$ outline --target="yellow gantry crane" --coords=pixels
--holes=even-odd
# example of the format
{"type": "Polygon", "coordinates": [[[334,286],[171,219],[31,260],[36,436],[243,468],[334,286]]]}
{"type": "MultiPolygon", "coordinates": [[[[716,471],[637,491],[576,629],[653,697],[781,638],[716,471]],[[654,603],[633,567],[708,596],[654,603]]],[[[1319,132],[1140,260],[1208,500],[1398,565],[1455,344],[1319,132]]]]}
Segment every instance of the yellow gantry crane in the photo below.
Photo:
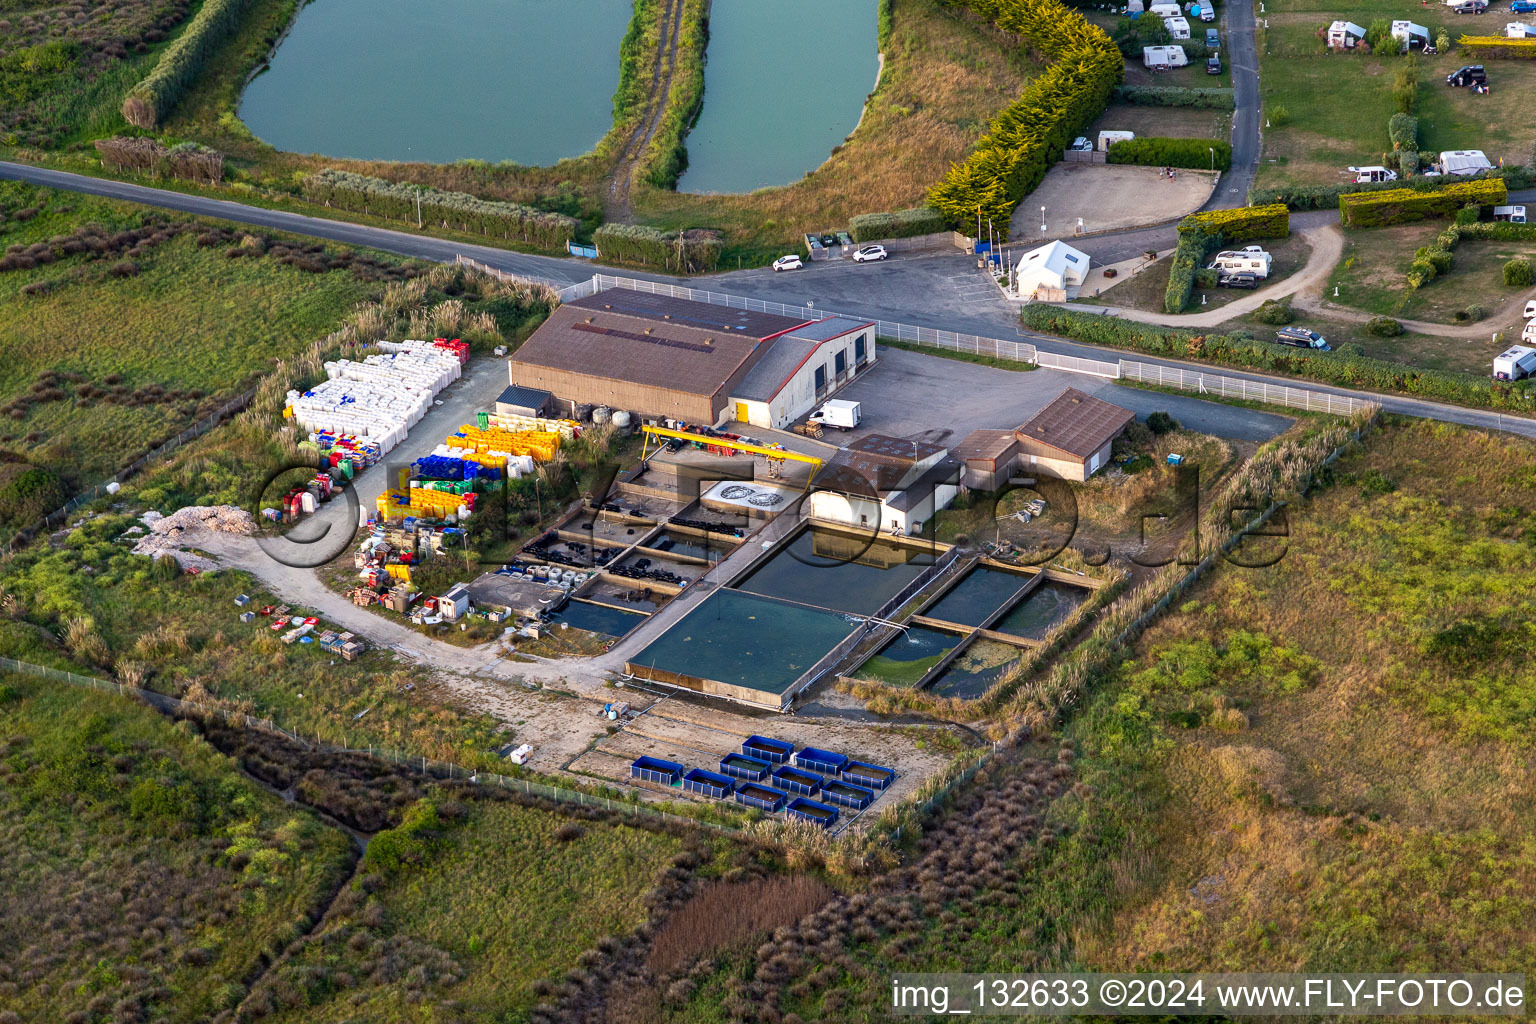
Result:
{"type": "Polygon", "coordinates": [[[649,446],[652,437],[659,439],[673,439],[711,446],[727,448],[764,457],[770,461],[770,465],[787,460],[812,465],[812,478],[824,463],[821,458],[779,448],[772,448],[748,442],[699,434],[657,426],[643,425],[642,429],[646,436],[642,452],[642,464],[648,456],[649,446]]]}

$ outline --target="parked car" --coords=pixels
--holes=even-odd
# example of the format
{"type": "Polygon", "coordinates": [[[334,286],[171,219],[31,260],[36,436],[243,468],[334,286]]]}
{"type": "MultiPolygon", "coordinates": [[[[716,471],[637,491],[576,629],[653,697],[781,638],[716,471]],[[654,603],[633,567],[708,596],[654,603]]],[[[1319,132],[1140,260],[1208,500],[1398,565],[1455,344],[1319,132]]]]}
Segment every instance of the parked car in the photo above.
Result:
{"type": "Polygon", "coordinates": [[[1070,151],[1083,152],[1091,152],[1093,149],[1093,143],[1086,137],[1077,137],[1069,147],[1070,151]]]}
{"type": "Polygon", "coordinates": [[[1206,73],[1209,75],[1218,75],[1222,73],[1222,63],[1218,55],[1213,53],[1206,61],[1206,73]]]}
{"type": "Polygon", "coordinates": [[[852,259],[856,262],[881,261],[888,258],[888,253],[884,246],[877,244],[871,244],[862,247],[854,252],[852,259]]]}
{"type": "Polygon", "coordinates": [[[1218,286],[1239,289],[1252,289],[1257,287],[1259,279],[1253,272],[1238,272],[1222,275],[1218,279],[1218,286]]]}
{"type": "Polygon", "coordinates": [[[1302,327],[1294,326],[1286,326],[1277,331],[1277,342],[1283,345],[1313,349],[1324,351],[1329,351],[1330,347],[1327,341],[1318,333],[1302,327]]]}
{"type": "Polygon", "coordinates": [[[1220,46],[1218,30],[1211,28],[1206,30],[1205,37],[1205,45],[1211,49],[1216,49],[1220,46]]]}
{"type": "Polygon", "coordinates": [[[1511,13],[1523,13],[1536,12],[1536,0],[1511,0],[1510,9],[1511,13]]]}
{"type": "Polygon", "coordinates": [[[790,254],[781,257],[772,263],[772,268],[775,272],[800,269],[803,266],[801,258],[795,254],[790,254]]]}
{"type": "Polygon", "coordinates": [[[1480,15],[1486,13],[1487,8],[1487,4],[1486,0],[1459,0],[1461,1],[1453,5],[1452,10],[1457,14],[1475,14],[1480,15]]]}
{"type": "Polygon", "coordinates": [[[1487,76],[1483,65],[1468,65],[1461,68],[1447,76],[1446,81],[1447,85],[1455,87],[1465,87],[1486,84],[1487,76]]]}

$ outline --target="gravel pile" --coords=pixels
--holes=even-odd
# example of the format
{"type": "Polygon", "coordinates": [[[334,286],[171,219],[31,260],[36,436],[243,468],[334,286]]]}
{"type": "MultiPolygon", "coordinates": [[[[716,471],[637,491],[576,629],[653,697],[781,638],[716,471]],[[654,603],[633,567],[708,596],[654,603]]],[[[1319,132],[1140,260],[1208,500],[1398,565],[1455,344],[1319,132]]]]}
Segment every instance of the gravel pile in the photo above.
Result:
{"type": "Polygon", "coordinates": [[[133,546],[134,553],[152,557],[169,556],[174,558],[183,570],[213,571],[219,567],[211,558],[182,550],[183,537],[189,530],[195,532],[201,530],[252,536],[257,530],[250,514],[237,506],[218,506],[187,506],[166,517],[154,511],[146,512],[140,519],[150,531],[133,546]]]}

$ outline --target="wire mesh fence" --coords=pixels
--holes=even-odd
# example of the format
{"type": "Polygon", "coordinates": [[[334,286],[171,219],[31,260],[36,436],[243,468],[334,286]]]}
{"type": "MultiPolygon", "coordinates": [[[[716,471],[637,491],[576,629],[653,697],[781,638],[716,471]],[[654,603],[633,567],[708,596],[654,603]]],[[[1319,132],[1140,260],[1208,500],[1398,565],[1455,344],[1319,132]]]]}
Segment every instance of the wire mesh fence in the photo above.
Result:
{"type": "Polygon", "coordinates": [[[1348,415],[1376,403],[1330,392],[1258,382],[1181,368],[1121,359],[1119,366],[1121,378],[1217,397],[1239,399],[1338,415],[1348,415]]]}

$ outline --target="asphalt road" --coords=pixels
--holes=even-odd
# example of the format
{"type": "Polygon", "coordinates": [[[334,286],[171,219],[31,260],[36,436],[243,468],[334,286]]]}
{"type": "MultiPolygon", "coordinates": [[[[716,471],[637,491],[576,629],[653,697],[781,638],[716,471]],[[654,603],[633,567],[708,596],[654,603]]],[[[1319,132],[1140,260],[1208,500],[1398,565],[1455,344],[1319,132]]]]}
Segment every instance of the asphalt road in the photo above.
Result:
{"type": "MultiPolygon", "coordinates": [[[[1035,343],[1042,351],[1114,362],[1127,355],[1123,350],[1091,346],[1021,330],[1012,308],[980,281],[973,259],[957,253],[915,253],[878,264],[859,265],[843,260],[810,264],[803,270],[777,276],[762,268],[724,273],[678,283],[794,305],[814,301],[817,312],[838,312],[932,328],[1035,343]]],[[[461,253],[508,272],[564,284],[589,279],[596,268],[587,261],[525,254],[236,203],[1,161],[0,177],[287,231],[434,261],[451,261],[461,253]]],[[[1144,363],[1220,373],[1228,377],[1380,402],[1386,411],[1536,436],[1536,421],[1405,397],[1389,396],[1177,360],[1137,356],[1144,363]]],[[[1087,240],[1096,249],[1114,245],[1152,248],[1145,241],[1170,226],[1087,240]]],[[[1337,217],[1330,211],[1311,211],[1293,216],[1293,225],[1302,227],[1337,217]]],[[[670,283],[675,278],[601,268],[610,273],[670,283]]],[[[1530,201],[1536,190],[1511,195],[1517,201],[1530,201]]]]}
{"type": "Polygon", "coordinates": [[[1253,0],[1229,0],[1224,6],[1226,14],[1227,55],[1233,83],[1235,106],[1232,130],[1232,160],[1230,168],[1222,174],[1211,197],[1202,209],[1208,210],[1230,208],[1245,205],[1259,165],[1262,146],[1260,131],[1259,67],[1256,49],[1253,0]]]}

